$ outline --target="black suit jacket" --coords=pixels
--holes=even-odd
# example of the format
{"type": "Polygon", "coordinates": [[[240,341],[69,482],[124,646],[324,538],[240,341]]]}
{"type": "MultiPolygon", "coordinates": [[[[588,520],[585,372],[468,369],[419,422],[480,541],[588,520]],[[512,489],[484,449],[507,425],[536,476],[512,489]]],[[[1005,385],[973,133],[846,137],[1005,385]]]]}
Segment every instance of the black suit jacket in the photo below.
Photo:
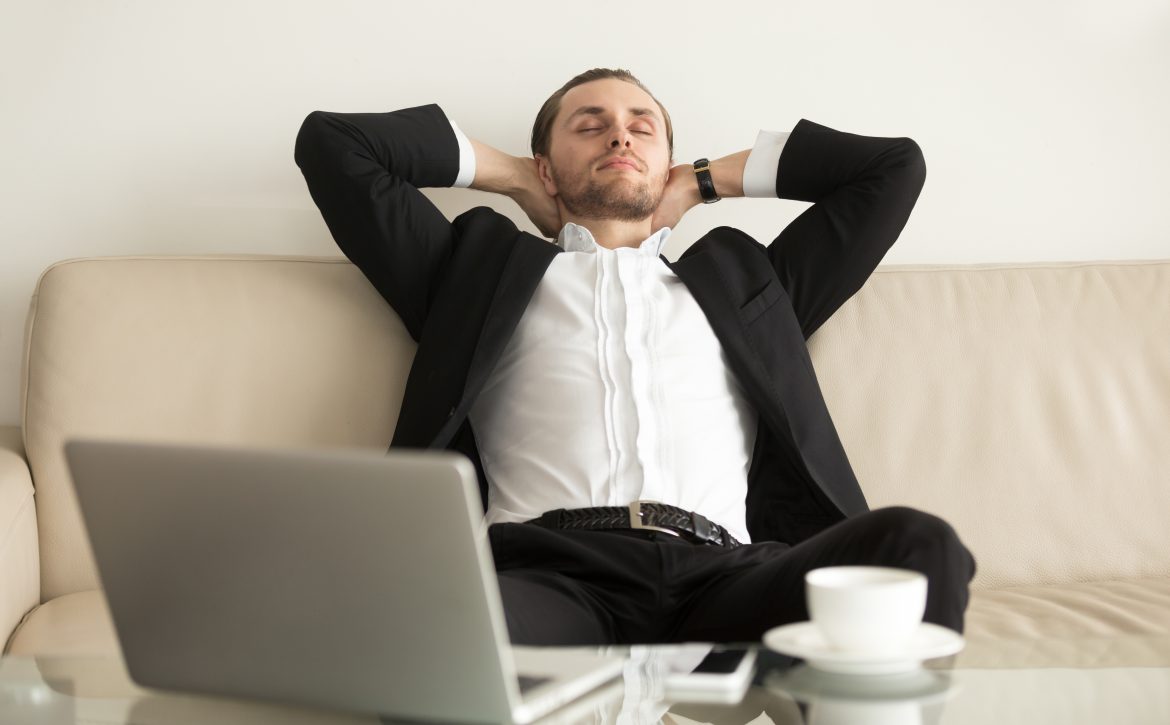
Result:
{"type": "MultiPolygon", "coordinates": [[[[909,138],[868,137],[837,131],[802,118],[791,132],[778,163],[777,196],[814,203],[765,246],[740,230],[724,226],[710,230],[669,265],[703,309],[760,418],[749,474],[746,523],[753,539],[795,543],[868,507],[824,403],[805,340],[861,287],[903,229],[925,181],[925,164],[919,146],[909,138]]],[[[336,242],[391,305],[418,344],[391,447],[442,448],[463,452],[475,463],[485,503],[488,488],[468,414],[548,266],[561,247],[518,229],[510,219],[488,207],[474,207],[449,222],[418,188],[453,186],[459,169],[459,145],[444,112],[436,103],[384,113],[310,113],[296,139],[295,159],[336,242]]]]}

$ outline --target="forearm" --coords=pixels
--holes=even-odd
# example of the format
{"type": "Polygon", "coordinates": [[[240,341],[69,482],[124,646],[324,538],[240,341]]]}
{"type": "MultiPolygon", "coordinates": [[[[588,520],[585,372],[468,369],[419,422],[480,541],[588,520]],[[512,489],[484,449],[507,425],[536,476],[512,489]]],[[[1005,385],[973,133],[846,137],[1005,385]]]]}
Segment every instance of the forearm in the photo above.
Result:
{"type": "Polygon", "coordinates": [[[556,199],[548,193],[539,177],[535,158],[512,156],[479,141],[470,140],[475,159],[474,177],[470,184],[470,188],[503,195],[513,200],[537,227],[541,234],[547,237],[556,237],[562,226],[559,209],[556,199]]]}
{"type": "Polygon", "coordinates": [[[521,159],[505,153],[493,147],[474,139],[470,139],[475,155],[475,175],[470,187],[474,189],[511,196],[520,190],[522,175],[521,159]]]}
{"type": "Polygon", "coordinates": [[[717,159],[711,160],[709,166],[715,190],[721,198],[744,197],[743,179],[746,162],[752,150],[749,148],[717,159]]]}
{"type": "Polygon", "coordinates": [[[710,162],[715,191],[723,197],[777,198],[776,182],[778,163],[791,132],[760,130],[752,147],[710,162]]]}
{"type": "Polygon", "coordinates": [[[314,111],[306,117],[296,138],[293,158],[313,188],[314,184],[347,185],[346,179],[367,180],[387,173],[406,181],[416,188],[450,186],[455,182],[459,167],[459,149],[441,108],[435,104],[377,113],[343,113],[314,111]]]}
{"type": "MultiPolygon", "coordinates": [[[[746,149],[742,151],[709,161],[709,168],[716,193],[722,198],[740,197],[744,196],[743,179],[745,164],[752,149],[746,149]]],[[[684,164],[674,169],[672,176],[681,170],[684,175],[679,179],[685,200],[683,207],[679,209],[680,214],[703,203],[693,164],[684,164]]],[[[672,177],[671,186],[676,181],[672,177]]]]}

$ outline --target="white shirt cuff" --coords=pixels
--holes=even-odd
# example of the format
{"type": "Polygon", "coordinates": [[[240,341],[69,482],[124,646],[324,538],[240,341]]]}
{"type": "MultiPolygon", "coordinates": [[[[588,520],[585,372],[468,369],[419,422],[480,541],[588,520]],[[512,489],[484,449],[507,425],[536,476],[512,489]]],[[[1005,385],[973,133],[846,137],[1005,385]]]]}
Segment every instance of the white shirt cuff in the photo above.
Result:
{"type": "Polygon", "coordinates": [[[474,150],[469,139],[459,128],[453,119],[447,118],[457,139],[459,150],[459,173],[452,187],[469,188],[475,177],[476,163],[474,150]]]}
{"type": "Polygon", "coordinates": [[[767,198],[778,198],[776,189],[779,159],[790,132],[777,132],[760,130],[756,142],[745,163],[743,178],[744,197],[767,198]]]}

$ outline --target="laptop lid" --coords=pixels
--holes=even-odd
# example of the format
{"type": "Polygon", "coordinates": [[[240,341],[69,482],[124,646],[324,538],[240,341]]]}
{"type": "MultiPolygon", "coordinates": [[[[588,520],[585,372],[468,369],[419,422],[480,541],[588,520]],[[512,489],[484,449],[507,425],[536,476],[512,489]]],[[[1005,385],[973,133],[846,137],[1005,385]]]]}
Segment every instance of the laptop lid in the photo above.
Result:
{"type": "Polygon", "coordinates": [[[519,696],[497,582],[486,539],[474,469],[465,456],[443,451],[393,452],[254,450],[75,439],[66,444],[66,456],[129,673],[143,686],[287,701],[413,717],[501,722],[509,720],[519,696]]]}

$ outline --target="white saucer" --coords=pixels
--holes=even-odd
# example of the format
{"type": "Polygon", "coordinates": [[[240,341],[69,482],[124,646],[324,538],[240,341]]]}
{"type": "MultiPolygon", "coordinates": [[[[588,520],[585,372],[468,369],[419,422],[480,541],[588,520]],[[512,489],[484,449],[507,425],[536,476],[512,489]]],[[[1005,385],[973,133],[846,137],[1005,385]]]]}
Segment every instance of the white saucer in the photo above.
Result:
{"type": "Polygon", "coordinates": [[[919,669],[923,660],[950,655],[960,651],[964,645],[963,637],[951,629],[928,623],[921,623],[908,643],[900,651],[876,654],[851,652],[834,648],[825,641],[817,627],[811,622],[799,622],[774,628],[765,633],[763,640],[766,646],[781,653],[803,659],[812,667],[823,671],[850,674],[893,674],[913,671],[919,669]]]}
{"type": "Polygon", "coordinates": [[[784,693],[801,702],[819,701],[824,702],[883,703],[914,703],[920,705],[932,705],[947,699],[960,689],[947,672],[918,669],[908,672],[877,676],[825,672],[804,664],[784,670],[774,670],[765,677],[763,683],[767,687],[784,693]]]}

